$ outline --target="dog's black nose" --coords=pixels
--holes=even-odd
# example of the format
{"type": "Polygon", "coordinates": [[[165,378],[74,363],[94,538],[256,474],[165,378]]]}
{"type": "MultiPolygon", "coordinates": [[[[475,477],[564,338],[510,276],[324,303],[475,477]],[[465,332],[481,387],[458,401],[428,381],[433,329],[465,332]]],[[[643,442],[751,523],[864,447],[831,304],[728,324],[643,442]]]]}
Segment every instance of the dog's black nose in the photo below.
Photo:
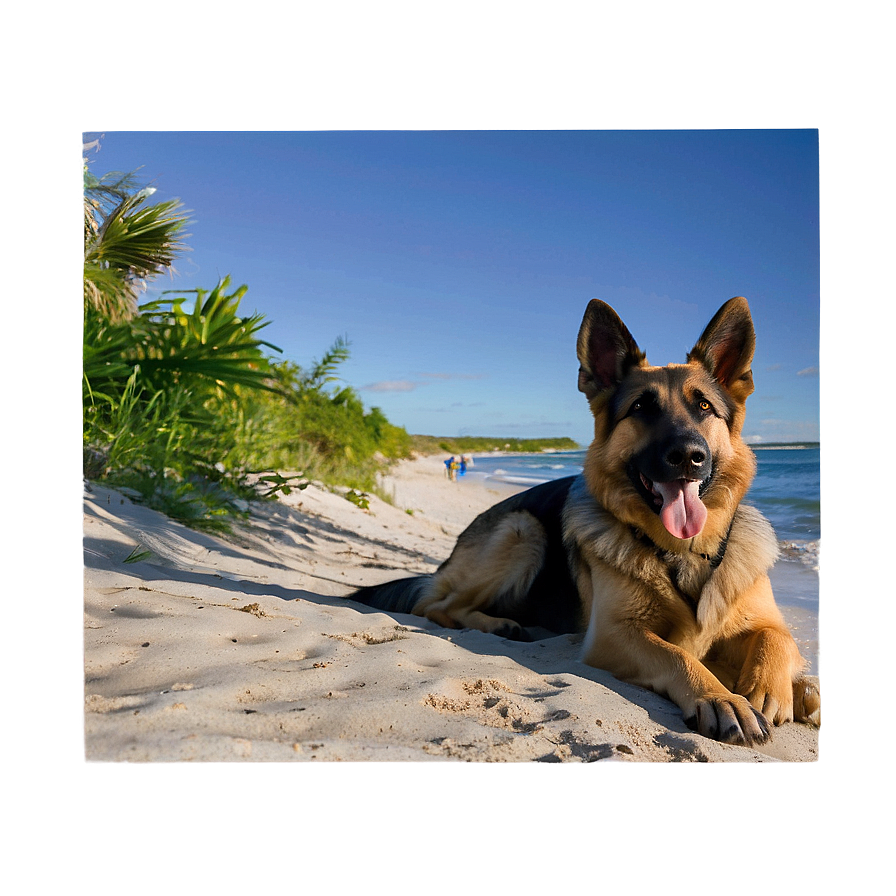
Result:
{"type": "Polygon", "coordinates": [[[704,479],[711,473],[711,456],[707,443],[697,433],[675,434],[666,441],[660,454],[660,458],[665,480],[682,479],[704,479]]]}
{"type": "Polygon", "coordinates": [[[633,457],[634,466],[641,475],[652,482],[664,483],[679,480],[706,480],[711,476],[713,468],[712,454],[707,443],[699,433],[685,428],[676,428],[669,430],[633,457]]]}
{"type": "Polygon", "coordinates": [[[683,448],[675,447],[669,450],[664,460],[670,466],[682,468],[691,467],[699,467],[703,465],[706,459],[705,453],[699,447],[687,446],[683,448]]]}

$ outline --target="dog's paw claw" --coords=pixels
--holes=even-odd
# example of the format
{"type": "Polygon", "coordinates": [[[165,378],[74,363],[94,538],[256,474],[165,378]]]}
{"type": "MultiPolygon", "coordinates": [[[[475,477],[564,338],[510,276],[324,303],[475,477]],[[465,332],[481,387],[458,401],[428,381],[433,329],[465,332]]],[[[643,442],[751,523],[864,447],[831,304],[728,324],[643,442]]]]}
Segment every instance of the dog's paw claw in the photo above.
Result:
{"type": "Polygon", "coordinates": [[[738,695],[733,695],[726,697],[710,697],[697,701],[696,716],[685,720],[689,727],[695,722],[694,729],[702,735],[727,744],[749,746],[766,742],[771,737],[771,726],[763,714],[750,705],[746,699],[738,695]]]}

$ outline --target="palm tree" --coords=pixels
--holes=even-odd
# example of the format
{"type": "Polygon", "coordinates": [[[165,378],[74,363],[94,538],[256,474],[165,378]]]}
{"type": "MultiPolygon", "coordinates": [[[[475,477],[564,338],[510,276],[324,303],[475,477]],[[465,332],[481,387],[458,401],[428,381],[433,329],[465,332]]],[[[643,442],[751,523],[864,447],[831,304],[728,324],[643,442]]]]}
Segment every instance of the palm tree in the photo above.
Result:
{"type": "Polygon", "coordinates": [[[110,173],[98,179],[90,173],[85,158],[84,166],[84,300],[86,312],[92,310],[113,323],[130,320],[137,313],[137,296],[145,280],[171,268],[175,257],[185,249],[182,230],[188,217],[180,211],[181,203],[177,199],[146,206],[146,201],[156,190],[152,187],[139,188],[132,174],[110,173]]]}

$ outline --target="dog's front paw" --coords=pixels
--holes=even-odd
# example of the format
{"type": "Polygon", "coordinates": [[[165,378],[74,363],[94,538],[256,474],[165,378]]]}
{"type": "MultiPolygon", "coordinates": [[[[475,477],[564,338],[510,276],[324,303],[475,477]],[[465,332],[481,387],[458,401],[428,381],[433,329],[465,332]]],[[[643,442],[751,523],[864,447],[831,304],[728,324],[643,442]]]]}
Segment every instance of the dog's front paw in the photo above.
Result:
{"type": "Polygon", "coordinates": [[[774,725],[781,725],[794,719],[794,688],[790,669],[782,664],[762,663],[744,669],[734,689],[735,693],[744,696],[755,710],[759,711],[774,725]]]}
{"type": "Polygon", "coordinates": [[[532,640],[529,634],[524,627],[515,621],[511,620],[502,620],[500,624],[493,629],[491,633],[509,640],[527,642],[532,640]]]}
{"type": "Polygon", "coordinates": [[[794,717],[796,721],[805,722],[818,727],[820,726],[820,690],[817,680],[807,677],[799,677],[793,684],[793,695],[794,717]]]}
{"type": "Polygon", "coordinates": [[[734,694],[723,696],[712,696],[697,700],[695,715],[685,718],[685,724],[702,735],[725,743],[749,746],[755,744],[763,743],[769,739],[771,730],[768,720],[743,697],[734,694]]]}
{"type": "Polygon", "coordinates": [[[743,694],[754,709],[761,712],[774,725],[779,725],[793,720],[794,715],[793,700],[793,689],[789,680],[786,680],[782,687],[775,687],[766,682],[762,682],[749,690],[742,690],[739,686],[736,693],[743,694]]]}

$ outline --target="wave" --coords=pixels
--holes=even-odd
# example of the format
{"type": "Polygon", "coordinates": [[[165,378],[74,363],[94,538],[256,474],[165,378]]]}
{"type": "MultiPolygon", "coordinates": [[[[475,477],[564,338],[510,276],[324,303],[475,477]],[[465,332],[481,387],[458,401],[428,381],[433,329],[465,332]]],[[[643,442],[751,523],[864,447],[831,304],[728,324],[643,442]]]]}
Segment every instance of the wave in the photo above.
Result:
{"type": "Polygon", "coordinates": [[[818,572],[820,555],[820,540],[801,541],[789,539],[778,541],[782,559],[796,561],[818,572]]]}
{"type": "Polygon", "coordinates": [[[486,481],[490,480],[529,487],[552,481],[552,477],[545,477],[527,476],[519,474],[510,474],[502,470],[497,470],[486,477],[486,481]]]}

